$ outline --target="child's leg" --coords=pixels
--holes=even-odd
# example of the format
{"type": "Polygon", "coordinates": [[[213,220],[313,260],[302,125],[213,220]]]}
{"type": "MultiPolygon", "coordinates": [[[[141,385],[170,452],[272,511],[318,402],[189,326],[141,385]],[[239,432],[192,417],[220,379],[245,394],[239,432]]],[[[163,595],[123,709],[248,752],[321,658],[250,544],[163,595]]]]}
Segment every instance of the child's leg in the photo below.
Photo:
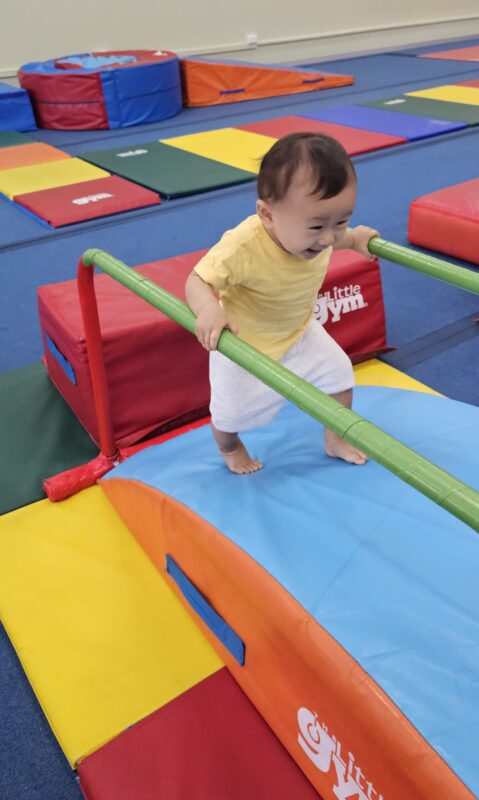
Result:
{"type": "Polygon", "coordinates": [[[237,433],[231,433],[218,430],[212,422],[211,425],[213,434],[225,462],[229,469],[233,472],[239,474],[248,474],[256,471],[262,468],[262,463],[251,458],[244,445],[240,439],[237,433]]]}
{"type": "MultiPolygon", "coordinates": [[[[335,457],[340,458],[350,463],[361,465],[365,463],[368,459],[367,455],[358,449],[353,445],[347,442],[331,430],[325,427],[324,432],[325,452],[331,457],[335,457]]],[[[329,395],[335,400],[348,408],[352,408],[352,388],[338,393],[329,395]]]]}
{"type": "Polygon", "coordinates": [[[247,474],[260,470],[263,464],[251,457],[239,437],[237,431],[245,431],[266,424],[273,419],[285,401],[276,393],[256,378],[217,351],[211,351],[210,356],[210,374],[211,396],[210,410],[212,419],[212,431],[225,463],[232,472],[239,474],[247,474]]]}
{"type": "MultiPolygon", "coordinates": [[[[336,342],[326,331],[320,323],[313,319],[310,323],[303,336],[291,350],[282,361],[290,369],[342,404],[350,408],[352,404],[352,387],[354,383],[354,374],[349,357],[336,342]]],[[[350,463],[357,464],[363,464],[368,460],[366,455],[340,437],[325,426],[324,433],[325,449],[328,456],[340,458],[350,463]]]]}

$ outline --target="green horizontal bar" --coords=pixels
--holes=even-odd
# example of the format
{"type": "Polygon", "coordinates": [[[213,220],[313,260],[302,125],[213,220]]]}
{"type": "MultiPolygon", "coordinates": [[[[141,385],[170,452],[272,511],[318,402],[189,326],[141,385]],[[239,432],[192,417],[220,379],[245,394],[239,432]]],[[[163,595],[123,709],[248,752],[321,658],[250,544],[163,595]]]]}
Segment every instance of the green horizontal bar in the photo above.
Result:
{"type": "MultiPolygon", "coordinates": [[[[479,493],[406,446],[351,410],[345,407],[280,364],[226,330],[221,335],[218,345],[218,350],[350,443],[358,447],[382,465],[471,527],[479,533],[479,493]]],[[[194,334],[196,319],[186,304],[120,261],[100,250],[87,250],[82,257],[86,267],[95,265],[194,334]]]]}
{"type": "Polygon", "coordinates": [[[459,267],[450,263],[434,257],[384,240],[378,237],[373,237],[368,244],[368,248],[371,254],[384,258],[390,261],[412,269],[475,294],[479,294],[479,273],[465,268],[459,267]]]}

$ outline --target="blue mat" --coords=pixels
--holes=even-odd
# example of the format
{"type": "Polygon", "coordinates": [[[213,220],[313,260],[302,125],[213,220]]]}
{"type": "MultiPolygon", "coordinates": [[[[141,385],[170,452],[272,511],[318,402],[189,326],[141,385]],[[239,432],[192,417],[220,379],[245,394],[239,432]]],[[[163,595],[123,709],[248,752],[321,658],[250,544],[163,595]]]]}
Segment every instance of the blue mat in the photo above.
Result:
{"type": "Polygon", "coordinates": [[[316,120],[328,122],[394,136],[402,137],[412,141],[431,137],[460,130],[466,127],[466,123],[438,120],[396,112],[392,112],[360,105],[348,105],[328,109],[318,108],[304,116],[316,120]]]}
{"type": "MultiPolygon", "coordinates": [[[[325,62],[318,62],[306,65],[308,68],[325,69],[331,72],[355,75],[355,87],[349,87],[350,91],[354,88],[355,93],[390,86],[402,86],[406,84],[422,82],[433,82],[442,78],[448,78],[465,74],[462,79],[466,80],[468,75],[473,78],[472,72],[477,73],[477,67],[470,63],[449,61],[445,62],[427,59],[419,59],[412,55],[408,56],[404,54],[386,53],[366,56],[359,56],[325,62]]],[[[320,98],[326,100],[326,92],[320,98]]],[[[437,50],[441,49],[436,45],[437,50]]]]}
{"type": "MultiPolygon", "coordinates": [[[[290,405],[271,424],[243,436],[250,453],[265,464],[264,469],[245,479],[231,474],[223,464],[208,429],[201,428],[135,455],[106,476],[106,480],[124,477],[157,488],[189,508],[242,548],[295,598],[372,677],[472,792],[479,792],[479,764],[476,757],[479,642],[477,564],[479,537],[475,532],[373,461],[361,469],[327,458],[322,452],[321,425],[290,405]]],[[[355,410],[441,467],[478,489],[477,444],[479,433],[479,409],[432,395],[380,388],[358,387],[355,392],[355,410]]]]}

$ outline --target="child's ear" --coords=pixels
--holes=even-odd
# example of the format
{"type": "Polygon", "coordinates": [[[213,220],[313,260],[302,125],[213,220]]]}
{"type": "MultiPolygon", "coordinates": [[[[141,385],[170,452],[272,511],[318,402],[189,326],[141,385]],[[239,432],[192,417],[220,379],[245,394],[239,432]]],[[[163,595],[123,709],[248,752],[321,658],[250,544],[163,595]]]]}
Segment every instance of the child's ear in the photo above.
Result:
{"type": "Polygon", "coordinates": [[[258,199],[256,203],[256,210],[257,214],[263,223],[272,223],[272,216],[270,208],[266,200],[258,199]]]}

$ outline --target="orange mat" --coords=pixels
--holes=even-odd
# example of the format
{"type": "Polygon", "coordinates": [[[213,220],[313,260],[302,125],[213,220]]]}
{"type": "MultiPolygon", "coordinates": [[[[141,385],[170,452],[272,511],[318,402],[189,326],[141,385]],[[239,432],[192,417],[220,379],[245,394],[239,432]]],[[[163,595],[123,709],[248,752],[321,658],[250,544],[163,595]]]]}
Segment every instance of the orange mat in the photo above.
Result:
{"type": "Polygon", "coordinates": [[[37,164],[63,160],[71,158],[70,154],[44,143],[36,143],[0,148],[0,170],[5,170],[29,166],[37,164]]]}

